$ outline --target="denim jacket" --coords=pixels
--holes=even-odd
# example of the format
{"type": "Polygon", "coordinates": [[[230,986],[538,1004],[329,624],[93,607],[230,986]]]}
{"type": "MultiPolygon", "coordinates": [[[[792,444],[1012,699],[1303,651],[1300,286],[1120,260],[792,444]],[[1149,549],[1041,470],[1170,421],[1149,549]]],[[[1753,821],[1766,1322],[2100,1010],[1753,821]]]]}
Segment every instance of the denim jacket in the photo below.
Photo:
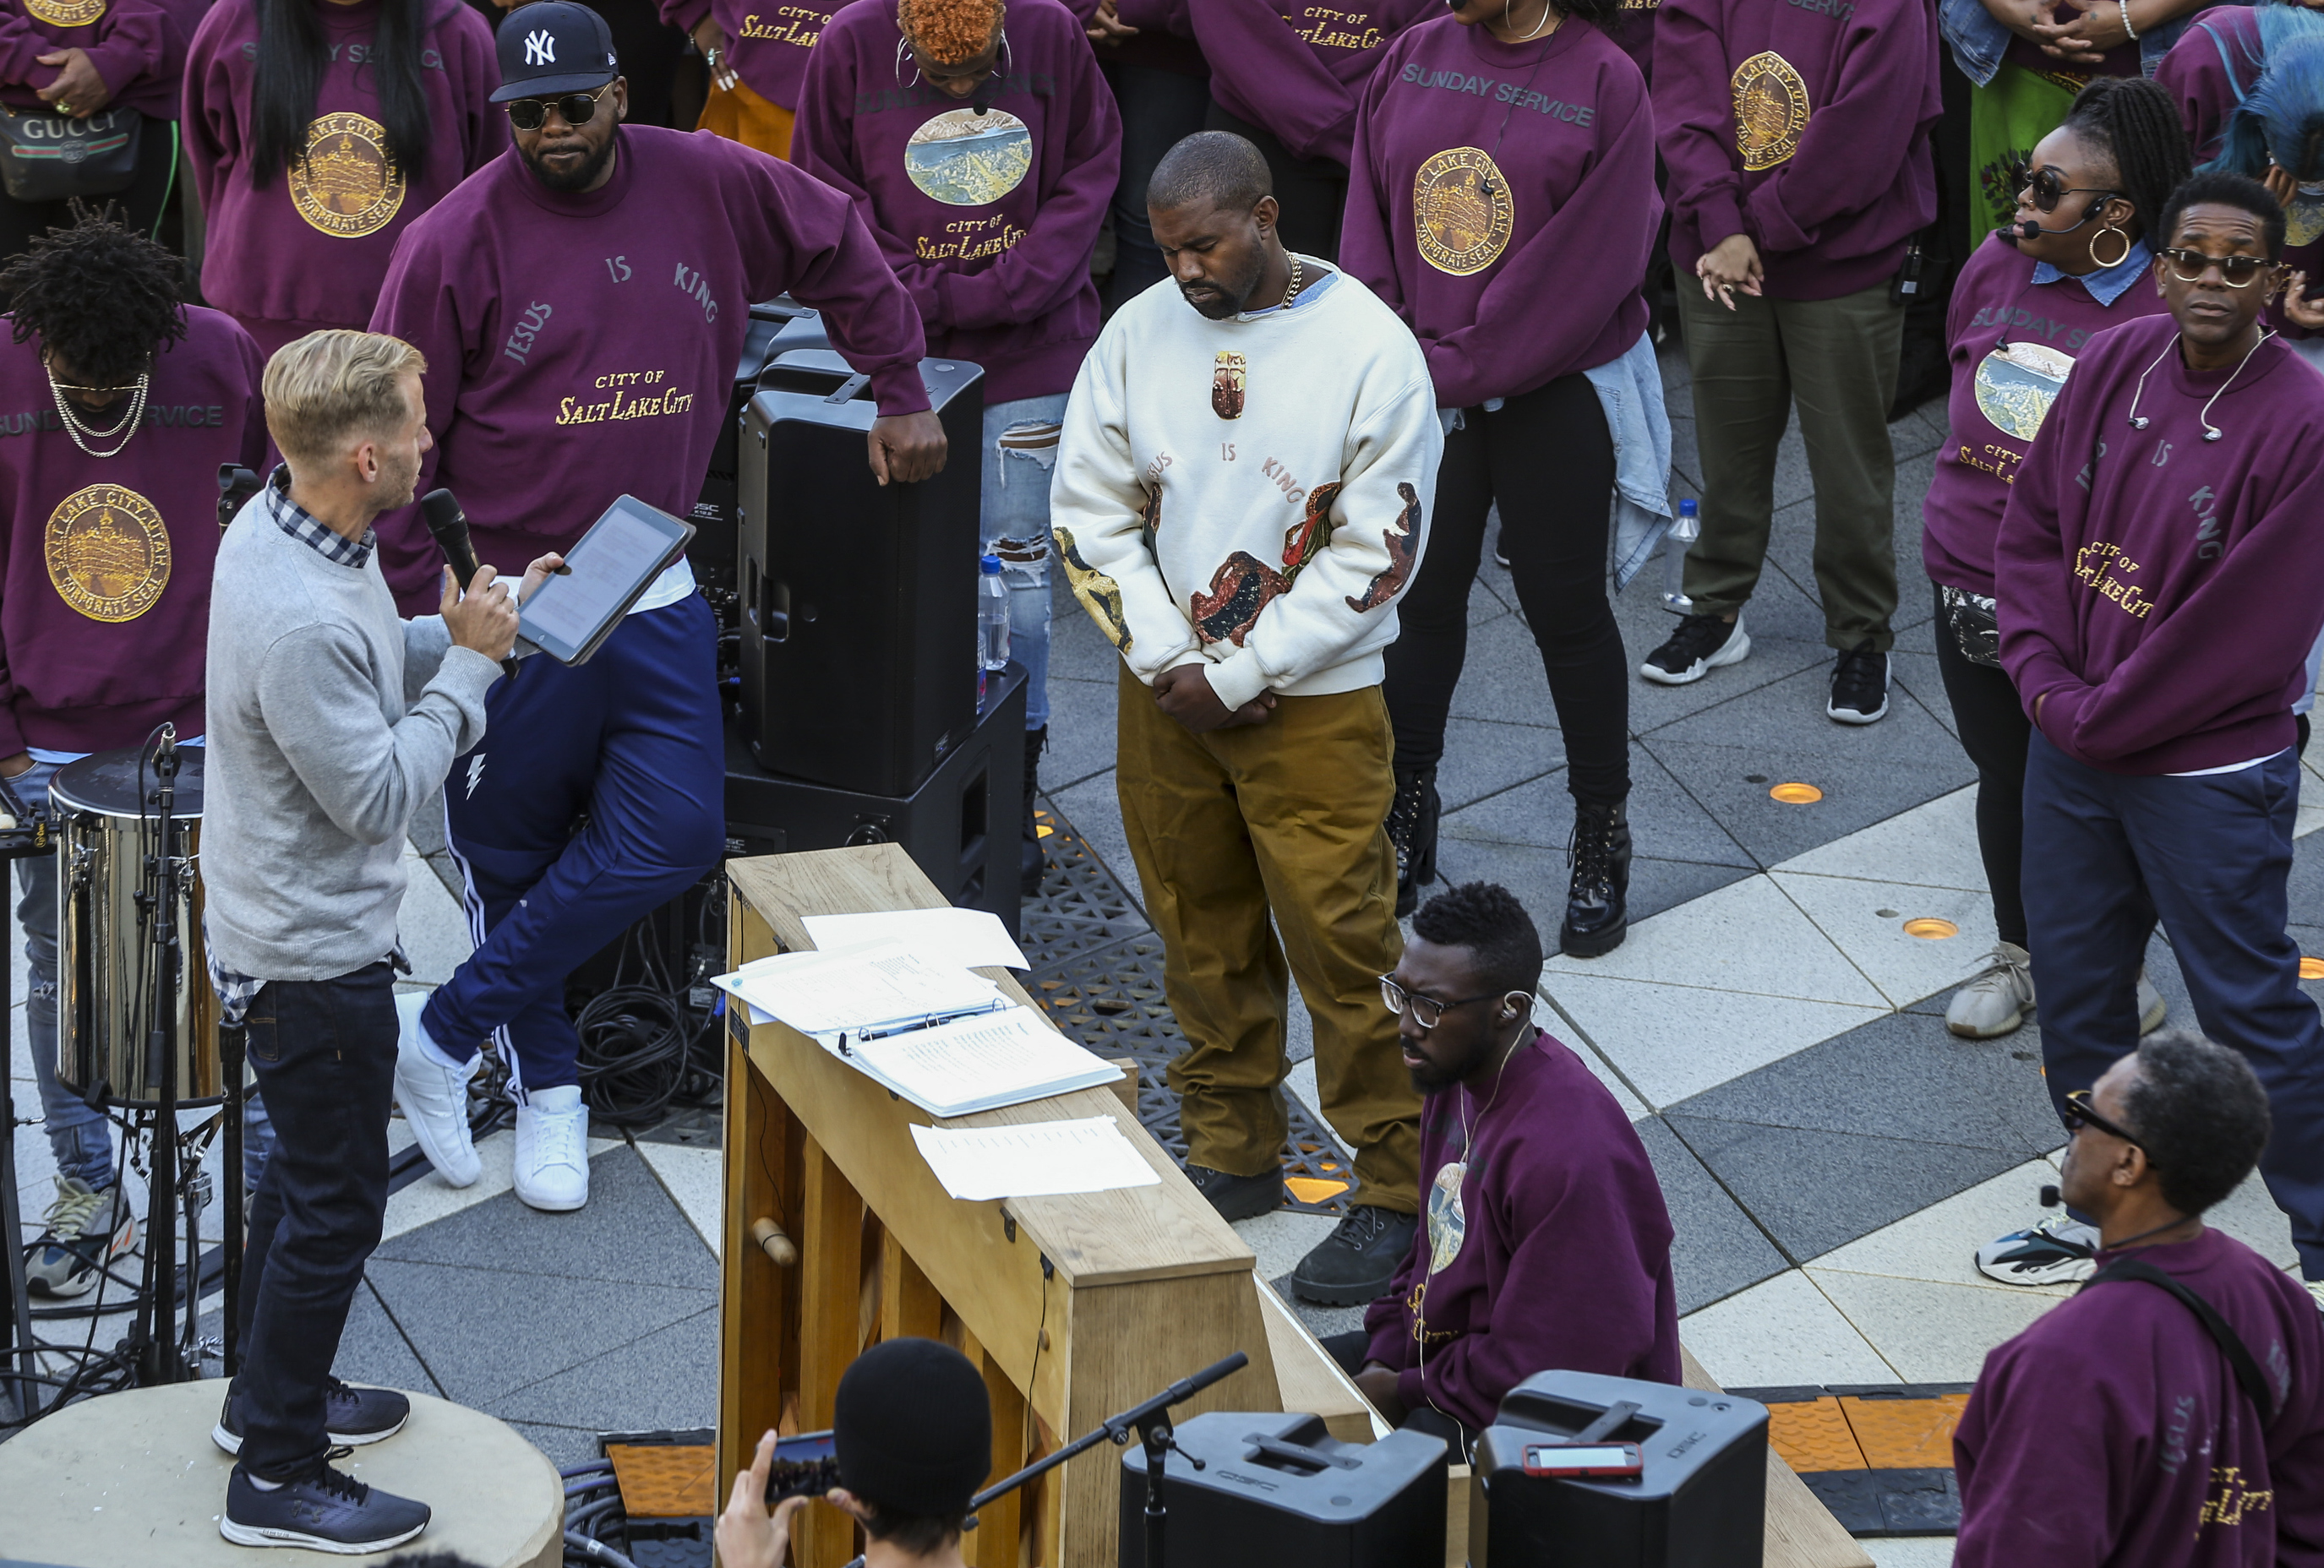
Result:
{"type": "MultiPolygon", "coordinates": [[[[1997,73],[2012,34],[1994,18],[1980,0],[1937,0],[1940,27],[1959,69],[1978,87],[1988,84],[1997,73]]],[[[2164,56],[2203,7],[2199,5],[2194,11],[2138,36],[2142,73],[2152,78],[2164,56]]]]}

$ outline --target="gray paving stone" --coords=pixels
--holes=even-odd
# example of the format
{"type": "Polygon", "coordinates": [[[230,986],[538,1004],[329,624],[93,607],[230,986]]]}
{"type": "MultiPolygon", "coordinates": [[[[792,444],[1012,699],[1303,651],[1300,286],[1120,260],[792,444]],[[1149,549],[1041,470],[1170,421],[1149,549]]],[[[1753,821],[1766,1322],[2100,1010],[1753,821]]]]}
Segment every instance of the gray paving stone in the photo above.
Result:
{"type": "MultiPolygon", "coordinates": [[[[1427,890],[1429,894],[1472,879],[1497,883],[1508,888],[1533,916],[1546,948],[1554,950],[1571,875],[1563,849],[1440,839],[1438,863],[1439,881],[1427,890]]],[[[1742,867],[1642,857],[1633,860],[1628,901],[1630,920],[1638,922],[1752,874],[1742,867]]]]}
{"type": "Polygon", "coordinates": [[[1538,647],[1526,623],[1518,615],[1504,613],[1470,626],[1463,672],[1449,711],[1455,717],[1519,722],[1554,728],[1558,722],[1538,647]]]}
{"type": "Polygon", "coordinates": [[[1674,618],[1656,610],[1651,621],[1628,619],[1630,612],[1622,610],[1625,643],[1631,655],[1630,722],[1634,736],[1650,736],[1668,726],[1711,711],[1739,698],[1810,671],[1821,672],[1816,678],[1826,680],[1833,655],[1821,643],[1819,630],[1814,640],[1762,636],[1755,618],[1746,622],[1754,646],[1741,663],[1714,670],[1692,683],[1676,686],[1658,684],[1636,674],[1637,667],[1674,628],[1674,618]]]}
{"type": "MultiPolygon", "coordinates": [[[[1825,621],[1812,588],[1804,592],[1780,570],[1765,571],[1746,610],[1746,628],[1756,646],[1767,638],[1785,638],[1822,646],[1825,621]]],[[[1667,576],[1663,556],[1656,555],[1628,587],[1612,598],[1632,668],[1670,635],[1677,618],[1663,607],[1661,598],[1667,576]]],[[[1751,668],[1749,662],[1723,667],[1713,679],[1742,674],[1751,668]]]]}
{"type": "Polygon", "coordinates": [[[1438,769],[1437,788],[1444,810],[1454,811],[1527,780],[1536,779],[1563,766],[1565,758],[1562,735],[1556,730],[1530,724],[1455,718],[1447,721],[1444,756],[1438,769]]]}
{"type": "Polygon", "coordinates": [[[1846,1243],[2011,1169],[2022,1161],[2017,1155],[1949,1144],[1725,1121],[1670,1114],[1670,1126],[1793,1261],[1803,1261],[1846,1243]]]}
{"type": "Polygon", "coordinates": [[[512,1428],[543,1453],[552,1464],[561,1469],[580,1465],[601,1457],[594,1434],[578,1429],[529,1423],[510,1423],[512,1428]]]}
{"type": "Polygon", "coordinates": [[[1061,571],[1052,574],[1052,620],[1050,667],[1051,679],[1111,680],[1120,656],[1075,598],[1061,571]]]}
{"type": "Polygon", "coordinates": [[[1053,672],[1049,683],[1051,708],[1048,747],[1038,766],[1042,789],[1054,792],[1108,772],[1116,765],[1118,691],[1113,670],[1107,669],[1102,680],[1061,679],[1053,672]]]}
{"type": "Polygon", "coordinates": [[[505,1420],[601,1431],[632,1431],[709,1426],[715,1422],[717,1398],[717,1312],[711,1308],[501,1397],[484,1408],[486,1412],[505,1420]]]}
{"type": "MultiPolygon", "coordinates": [[[[1632,784],[1628,815],[1638,852],[1654,857],[1755,867],[1756,862],[1645,747],[1633,745],[1630,754],[1632,784]]],[[[1443,817],[1439,834],[1489,843],[1523,844],[1563,850],[1573,821],[1573,806],[1563,770],[1483,799],[1443,817]]]]}
{"type": "Polygon", "coordinates": [[[1647,1117],[1634,1124],[1655,1167],[1674,1227],[1673,1270],[1678,1295],[1678,1310],[1683,1316],[1781,1272],[1787,1265],[1783,1256],[1687,1147],[1659,1117],[1647,1117]]]}
{"type": "Polygon", "coordinates": [[[1892,653],[1892,682],[1913,698],[1949,734],[1958,738],[1958,726],[1943,688],[1940,668],[1935,655],[1900,651],[1892,653]]]}
{"type": "Polygon", "coordinates": [[[540,1214],[507,1193],[383,1242],[376,1258],[541,1275],[715,1290],[717,1266],[688,1223],[634,1150],[623,1147],[606,1151],[591,1161],[591,1202],[575,1214],[540,1214]]]}
{"type": "Polygon", "coordinates": [[[715,1292],[587,1279],[554,1277],[374,1258],[368,1276],[416,1353],[450,1399],[477,1407],[715,1306],[715,1292]]]}
{"type": "Polygon", "coordinates": [[[1318,1339],[1334,1334],[1362,1330],[1366,1307],[1326,1307],[1305,1301],[1293,1291],[1290,1274],[1286,1274],[1270,1282],[1277,1293],[1318,1339]]]}
{"type": "Polygon", "coordinates": [[[442,1388],[424,1366],[368,1281],[355,1295],[333,1371],[342,1380],[443,1395],[442,1388]]]}

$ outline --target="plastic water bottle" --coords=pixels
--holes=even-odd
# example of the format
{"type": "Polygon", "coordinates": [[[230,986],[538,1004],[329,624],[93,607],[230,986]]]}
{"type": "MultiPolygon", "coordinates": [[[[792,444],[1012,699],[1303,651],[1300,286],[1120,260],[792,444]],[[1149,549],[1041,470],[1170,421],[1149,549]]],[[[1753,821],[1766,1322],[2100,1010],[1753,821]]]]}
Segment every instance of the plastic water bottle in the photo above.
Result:
{"type": "Polygon", "coordinates": [[[979,706],[982,710],[990,677],[1006,665],[1010,655],[1010,597],[1001,575],[1002,563],[998,555],[987,554],[981,558],[978,593],[979,706]]]}
{"type": "Polygon", "coordinates": [[[1662,597],[1663,608],[1681,615],[1692,613],[1692,602],[1683,591],[1684,564],[1691,546],[1702,536],[1698,500],[1689,498],[1679,500],[1677,516],[1664,539],[1665,582],[1662,597]]]}

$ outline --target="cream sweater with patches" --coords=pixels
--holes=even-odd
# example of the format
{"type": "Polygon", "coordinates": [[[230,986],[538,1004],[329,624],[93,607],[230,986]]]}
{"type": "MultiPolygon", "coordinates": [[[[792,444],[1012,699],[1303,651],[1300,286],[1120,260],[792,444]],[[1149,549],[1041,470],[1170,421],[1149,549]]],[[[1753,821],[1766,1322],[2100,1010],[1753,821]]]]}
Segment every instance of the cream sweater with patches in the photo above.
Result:
{"type": "Polygon", "coordinates": [[[1426,362],[1412,334],[1361,282],[1303,257],[1309,282],[1292,305],[1214,322],[1200,316],[1166,279],[1118,311],[1082,364],[1066,412],[1052,491],[1051,526],[1075,595],[1143,682],[1171,667],[1202,660],[1217,699],[1234,709],[1267,692],[1309,696],[1360,690],[1382,679],[1382,649],[1397,636],[1397,602],[1421,559],[1443,440],[1426,362]]]}

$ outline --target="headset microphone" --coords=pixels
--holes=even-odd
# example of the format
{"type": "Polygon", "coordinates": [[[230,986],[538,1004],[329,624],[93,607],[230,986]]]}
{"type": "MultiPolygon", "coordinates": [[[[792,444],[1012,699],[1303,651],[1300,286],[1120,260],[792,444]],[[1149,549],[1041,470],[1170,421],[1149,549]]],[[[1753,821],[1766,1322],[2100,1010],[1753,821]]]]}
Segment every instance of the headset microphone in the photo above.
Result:
{"type": "MultiPolygon", "coordinates": [[[[447,488],[438,488],[421,499],[420,509],[424,524],[453,571],[463,591],[481,569],[472,545],[467,520],[457,500],[447,488]]],[[[505,675],[512,681],[518,674],[521,664],[512,655],[501,662],[505,675]]]]}

